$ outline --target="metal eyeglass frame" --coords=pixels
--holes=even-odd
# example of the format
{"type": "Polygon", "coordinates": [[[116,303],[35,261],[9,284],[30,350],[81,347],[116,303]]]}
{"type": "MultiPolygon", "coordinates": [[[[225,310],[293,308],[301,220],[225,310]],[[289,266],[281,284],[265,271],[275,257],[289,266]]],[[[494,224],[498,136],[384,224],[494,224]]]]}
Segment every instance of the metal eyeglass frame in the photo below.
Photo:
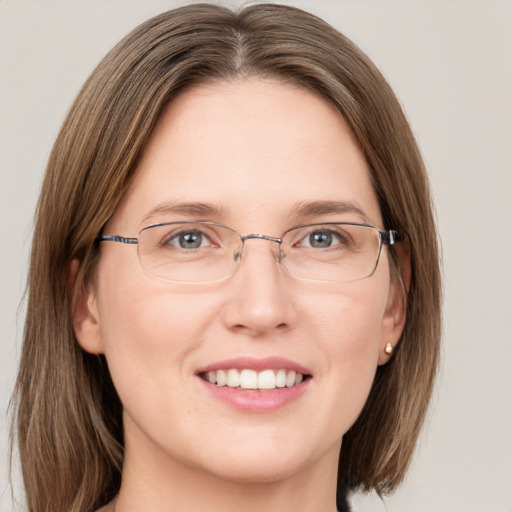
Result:
{"type": "MultiPolygon", "coordinates": [[[[396,230],[390,230],[384,231],[370,224],[354,222],[329,222],[297,225],[286,230],[279,238],[261,234],[254,233],[254,234],[241,235],[233,229],[225,225],[209,221],[173,221],[153,224],[146,226],[139,231],[139,234],[148,229],[164,226],[178,224],[189,224],[221,227],[230,231],[237,235],[240,239],[241,243],[241,250],[234,254],[235,261],[239,262],[243,255],[246,240],[254,239],[267,240],[281,245],[284,236],[288,233],[295,230],[303,228],[319,226],[340,225],[359,226],[373,229],[378,232],[380,242],[375,265],[371,273],[363,277],[355,280],[361,280],[371,277],[375,271],[378,265],[383,244],[391,246],[404,241],[404,236],[396,230]]],[[[106,242],[116,242],[126,244],[138,245],[139,238],[130,237],[126,237],[119,235],[98,235],[95,239],[95,243],[106,242]]],[[[150,274],[153,277],[169,282],[184,283],[190,283],[187,281],[175,281],[150,274]]],[[[234,274],[231,274],[219,280],[227,279],[234,274]]],[[[193,283],[201,284],[201,280],[193,283]]],[[[308,279],[293,276],[298,279],[308,279]]],[[[203,282],[216,282],[214,280],[203,282]]],[[[336,282],[330,281],[326,280],[326,282],[336,282]]],[[[140,263],[140,257],[138,253],[140,263]]]]}

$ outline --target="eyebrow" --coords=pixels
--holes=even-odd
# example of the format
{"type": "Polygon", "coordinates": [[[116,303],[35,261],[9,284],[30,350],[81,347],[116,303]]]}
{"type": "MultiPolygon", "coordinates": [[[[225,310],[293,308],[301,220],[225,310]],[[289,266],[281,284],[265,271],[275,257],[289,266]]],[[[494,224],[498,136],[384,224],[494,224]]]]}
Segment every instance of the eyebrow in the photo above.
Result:
{"type": "Polygon", "coordinates": [[[296,217],[308,219],[326,215],[338,214],[353,213],[360,217],[365,223],[370,223],[370,220],[367,214],[358,206],[354,203],[349,201],[315,201],[311,202],[298,202],[290,212],[290,217],[296,217]]]}
{"type": "Polygon", "coordinates": [[[160,203],[154,207],[143,217],[142,222],[146,222],[153,217],[158,215],[169,214],[180,215],[192,217],[209,218],[215,217],[217,218],[221,218],[227,215],[226,209],[209,203],[185,202],[177,202],[172,200],[160,203]]]}
{"type": "MultiPolygon", "coordinates": [[[[226,208],[208,203],[194,202],[179,202],[172,200],[160,203],[154,207],[143,217],[142,222],[147,222],[153,217],[160,215],[179,215],[198,218],[209,219],[214,218],[221,219],[227,217],[228,213],[226,208]]],[[[325,201],[299,202],[289,211],[289,218],[299,218],[302,220],[308,220],[317,217],[327,215],[353,213],[360,217],[363,222],[370,223],[370,219],[364,211],[354,203],[349,201],[335,201],[323,200],[325,201]]]]}

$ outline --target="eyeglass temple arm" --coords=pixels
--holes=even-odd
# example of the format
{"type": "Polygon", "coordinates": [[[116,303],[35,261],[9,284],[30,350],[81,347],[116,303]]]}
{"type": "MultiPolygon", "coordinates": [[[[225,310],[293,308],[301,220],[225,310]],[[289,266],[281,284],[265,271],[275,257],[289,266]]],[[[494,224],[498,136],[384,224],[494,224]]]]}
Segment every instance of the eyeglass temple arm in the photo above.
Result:
{"type": "Polygon", "coordinates": [[[114,242],[118,242],[126,244],[137,244],[139,239],[135,238],[128,238],[117,235],[112,235],[110,236],[97,236],[95,240],[97,242],[110,241],[114,242]]]}
{"type": "Polygon", "coordinates": [[[390,230],[388,231],[379,231],[381,236],[382,243],[386,245],[393,245],[404,241],[404,235],[394,230],[390,230]]]}

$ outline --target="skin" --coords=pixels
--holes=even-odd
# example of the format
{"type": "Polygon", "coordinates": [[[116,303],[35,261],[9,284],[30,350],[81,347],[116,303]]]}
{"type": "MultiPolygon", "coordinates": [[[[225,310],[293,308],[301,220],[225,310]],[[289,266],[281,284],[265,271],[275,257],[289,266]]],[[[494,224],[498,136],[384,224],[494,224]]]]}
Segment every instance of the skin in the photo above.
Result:
{"type": "MultiPolygon", "coordinates": [[[[338,455],[343,435],[357,418],[367,398],[377,366],[386,362],[385,343],[399,341],[405,318],[403,298],[390,278],[388,255],[385,248],[373,277],[346,284],[299,281],[277,266],[272,241],[249,240],[238,272],[222,283],[186,285],[171,284],[149,277],[140,266],[135,245],[101,243],[101,253],[95,275],[77,302],[74,321],[79,344],[90,353],[104,353],[124,408],[126,453],[122,485],[115,511],[119,512],[183,510],[334,511],[338,455]],[[216,361],[243,356],[288,358],[312,370],[307,391],[298,400],[275,411],[263,413],[242,412],[210,396],[195,374],[198,368],[216,361]]],[[[327,102],[305,89],[273,81],[254,79],[197,87],[181,95],[166,108],[139,162],[135,179],[104,233],[136,237],[140,229],[150,223],[168,220],[166,213],[143,219],[153,207],[168,200],[212,204],[223,210],[217,215],[200,219],[224,223],[242,234],[259,233],[279,237],[283,231],[306,220],[291,213],[298,201],[348,200],[364,211],[370,223],[382,229],[382,221],[366,162],[344,121],[327,102]]],[[[335,220],[362,221],[356,213],[310,217],[305,222],[335,220]]],[[[185,215],[183,220],[200,220],[185,215]]]]}

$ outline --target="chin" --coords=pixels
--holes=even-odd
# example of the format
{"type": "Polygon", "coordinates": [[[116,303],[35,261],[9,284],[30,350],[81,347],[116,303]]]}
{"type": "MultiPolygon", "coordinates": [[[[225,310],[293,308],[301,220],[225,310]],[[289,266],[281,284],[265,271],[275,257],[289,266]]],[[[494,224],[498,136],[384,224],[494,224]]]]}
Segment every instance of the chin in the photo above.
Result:
{"type": "Polygon", "coordinates": [[[203,462],[202,469],[217,478],[235,484],[268,484],[285,480],[305,472],[310,468],[326,463],[336,468],[341,444],[341,439],[328,446],[307,446],[307,440],[291,439],[287,440],[281,439],[274,439],[266,443],[260,441],[255,443],[233,444],[226,449],[221,449],[212,451],[208,450],[202,454],[203,462]]]}
{"type": "Polygon", "coordinates": [[[280,456],[275,454],[271,457],[266,457],[264,461],[260,457],[259,460],[248,460],[244,457],[241,457],[237,460],[218,465],[210,473],[218,479],[235,484],[268,484],[288,479],[294,475],[300,473],[308,464],[297,461],[293,462],[288,462],[280,460],[280,456]]]}

